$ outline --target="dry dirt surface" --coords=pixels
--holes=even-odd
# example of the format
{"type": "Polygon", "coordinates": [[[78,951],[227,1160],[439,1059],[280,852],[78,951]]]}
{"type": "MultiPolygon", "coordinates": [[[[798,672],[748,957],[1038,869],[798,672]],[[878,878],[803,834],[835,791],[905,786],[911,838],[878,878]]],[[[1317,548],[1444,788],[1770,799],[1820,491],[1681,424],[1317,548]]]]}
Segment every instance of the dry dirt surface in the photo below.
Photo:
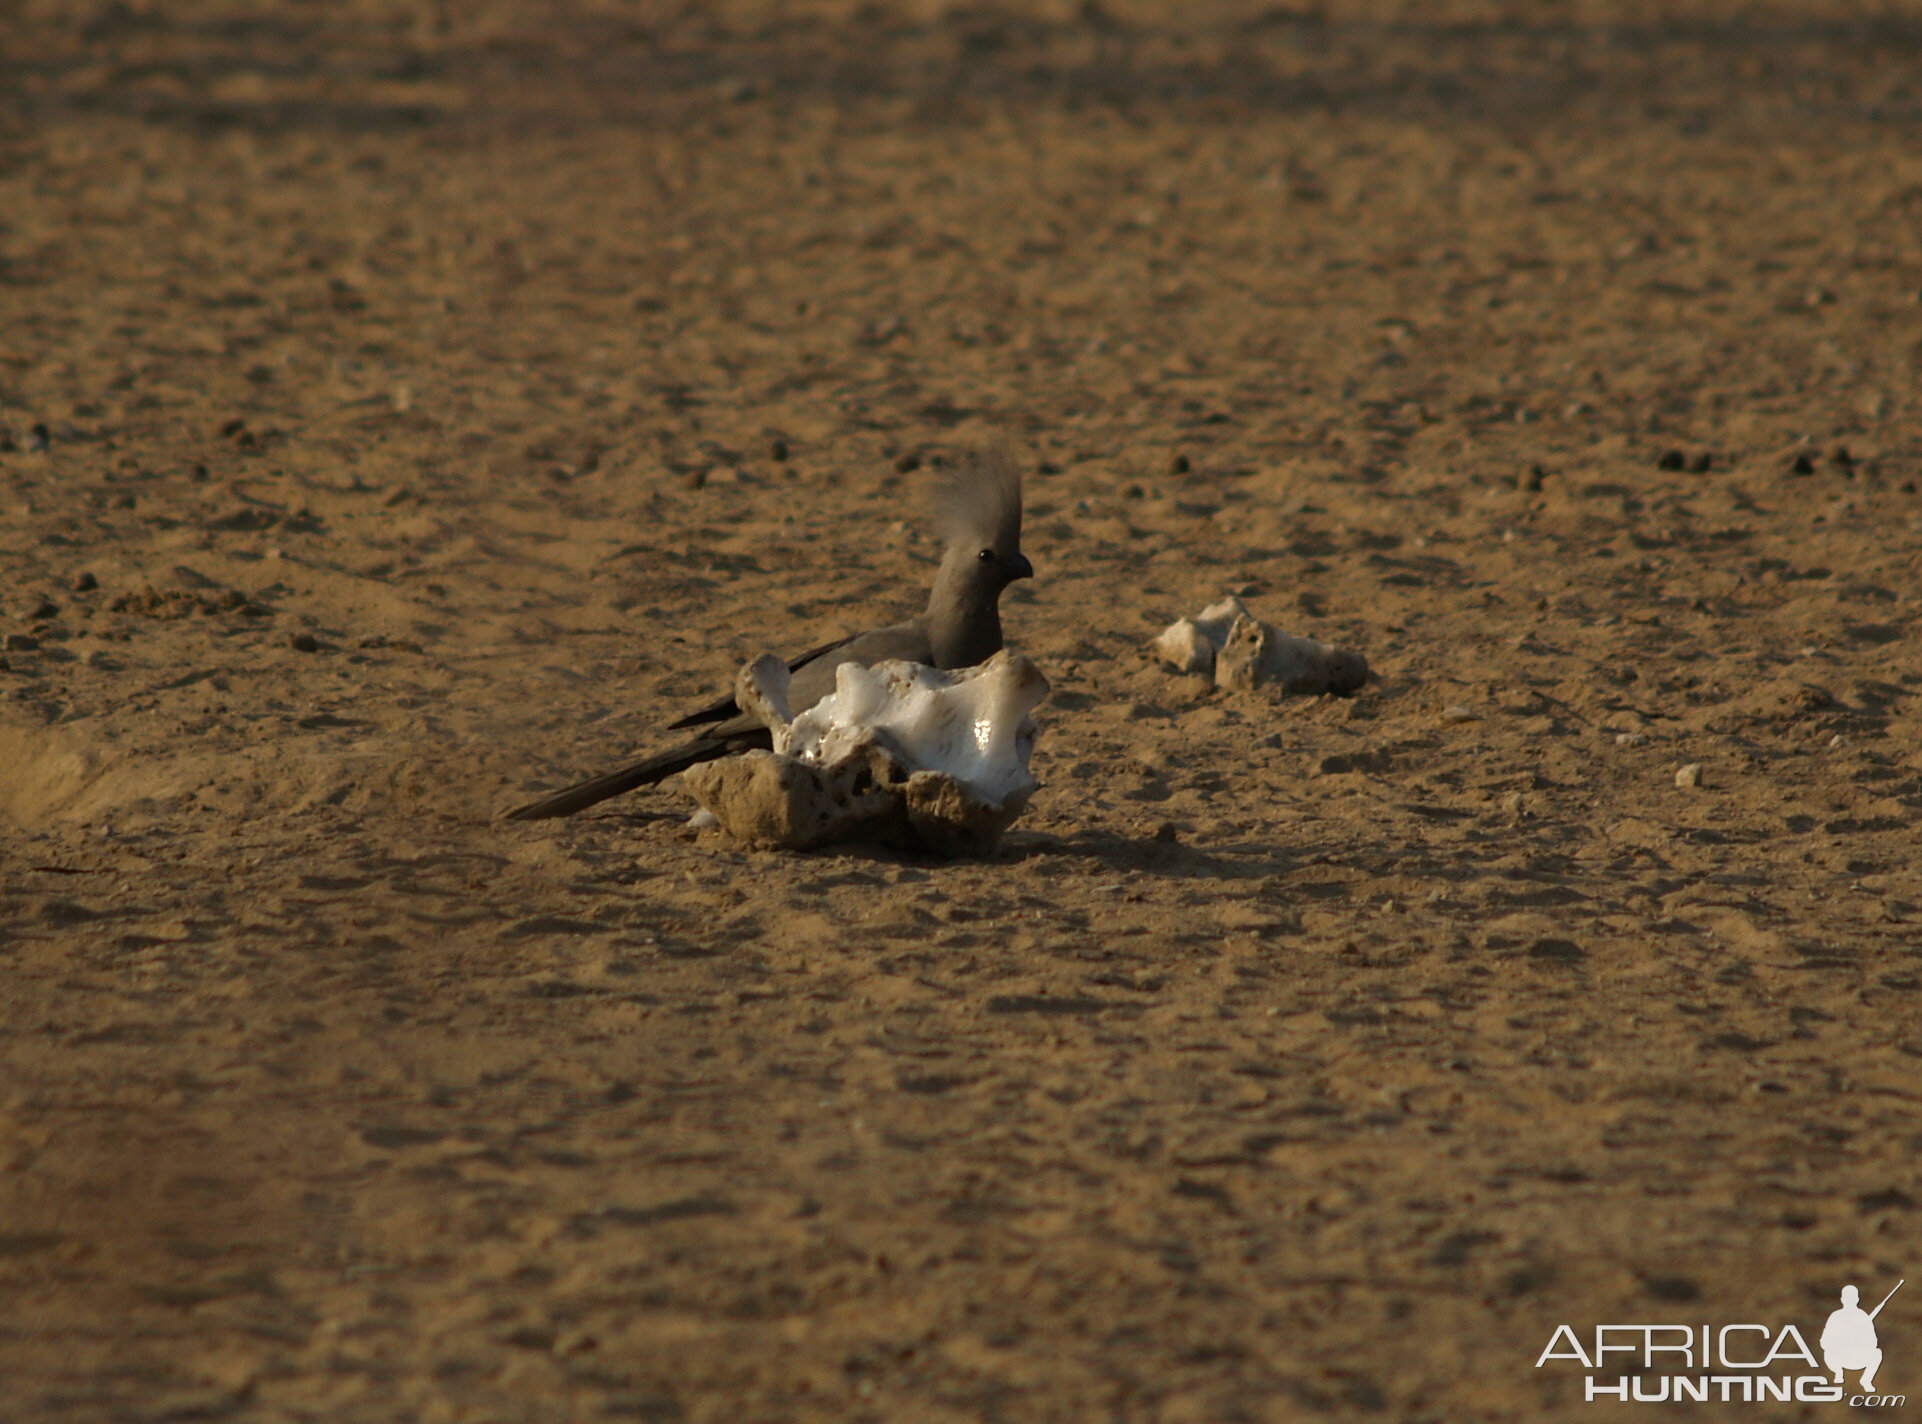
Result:
{"type": "MultiPolygon", "coordinates": [[[[1866,4],[607,4],[15,0],[0,31],[0,1413],[10,1420],[1276,1421],[1596,1419],[1578,1365],[1534,1365],[1559,1322],[1793,1322],[1812,1343],[1841,1285],[1911,1282],[1880,1318],[1887,1389],[1922,1397],[1922,656],[1916,645],[1922,522],[1922,14],[1866,4]],[[988,860],[749,853],[693,829],[673,784],[559,823],[502,823],[501,809],[642,750],[764,647],[792,650],[917,607],[935,549],[915,483],[967,444],[1002,435],[1026,464],[1032,581],[1005,600],[1010,639],[1050,676],[1032,809],[988,860]],[[1164,674],[1142,651],[1158,627],[1232,591],[1283,627],[1363,651],[1377,677],[1354,699],[1279,699],[1164,674]]],[[[1818,1418],[1843,1405],[1728,1406],[1692,1418],[1818,1418]]]]}

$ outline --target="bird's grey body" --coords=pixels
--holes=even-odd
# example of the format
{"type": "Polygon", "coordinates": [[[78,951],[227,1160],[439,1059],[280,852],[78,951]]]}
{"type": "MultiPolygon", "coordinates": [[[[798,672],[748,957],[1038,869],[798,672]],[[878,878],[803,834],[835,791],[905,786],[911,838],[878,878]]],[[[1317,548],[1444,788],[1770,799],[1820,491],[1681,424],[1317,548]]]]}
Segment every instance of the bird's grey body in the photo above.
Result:
{"type": "MultiPolygon", "coordinates": [[[[1008,584],[1034,572],[1020,550],[1021,492],[1018,471],[1005,451],[985,451],[942,485],[937,513],[946,548],[925,611],[915,619],[822,645],[791,660],[790,707],[798,714],[835,690],[837,667],[852,661],[865,666],[888,660],[910,661],[945,669],[968,667],[987,660],[1004,646],[997,601],[1008,584]]],[[[662,780],[701,762],[771,744],[771,734],[759,720],[741,712],[731,694],[670,724],[670,729],[702,728],[683,744],[509,812],[509,818],[527,820],[572,815],[610,797],[662,780]]]]}

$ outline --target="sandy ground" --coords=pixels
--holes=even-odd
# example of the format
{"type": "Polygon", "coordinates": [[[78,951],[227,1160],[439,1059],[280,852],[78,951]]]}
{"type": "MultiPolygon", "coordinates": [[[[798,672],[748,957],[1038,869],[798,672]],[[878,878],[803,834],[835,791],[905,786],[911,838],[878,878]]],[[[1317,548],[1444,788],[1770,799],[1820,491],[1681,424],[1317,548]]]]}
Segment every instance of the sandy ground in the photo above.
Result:
{"type": "MultiPolygon", "coordinates": [[[[1812,1341],[1841,1284],[1911,1283],[1882,1316],[1886,1388],[1921,1397],[1922,655],[1915,644],[1922,531],[1922,17],[1858,5],[845,6],[41,4],[0,17],[0,1372],[7,1419],[935,1420],[1602,1419],[1569,1367],[1533,1368],[1555,1323],[1796,1321],[1812,1341]],[[1034,807],[991,861],[749,853],[691,831],[672,785],[563,823],[502,824],[500,809],[634,753],[763,647],[794,649],[917,607],[935,549],[906,468],[998,433],[1028,462],[1030,584],[1004,604],[1011,639],[1049,674],[1034,807]],[[1171,618],[1237,589],[1267,618],[1364,651],[1379,678],[1352,701],[1226,694],[1151,667],[1143,640],[1171,618]]],[[[1691,1418],[1820,1418],[1835,1406],[1727,1406],[1691,1418]]]]}

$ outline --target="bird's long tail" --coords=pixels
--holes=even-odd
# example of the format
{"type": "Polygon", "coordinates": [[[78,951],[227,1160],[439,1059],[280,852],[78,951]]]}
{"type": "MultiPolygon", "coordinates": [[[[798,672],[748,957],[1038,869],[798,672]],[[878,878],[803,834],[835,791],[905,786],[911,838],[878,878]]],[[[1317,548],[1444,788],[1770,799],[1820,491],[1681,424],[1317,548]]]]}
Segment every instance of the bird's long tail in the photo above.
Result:
{"type": "Polygon", "coordinates": [[[645,785],[656,783],[698,764],[760,746],[771,746],[771,737],[762,729],[758,735],[747,733],[726,737],[703,737],[649,757],[612,772],[600,775],[537,801],[516,808],[506,813],[506,819],[523,821],[570,816],[610,798],[645,785]]]}

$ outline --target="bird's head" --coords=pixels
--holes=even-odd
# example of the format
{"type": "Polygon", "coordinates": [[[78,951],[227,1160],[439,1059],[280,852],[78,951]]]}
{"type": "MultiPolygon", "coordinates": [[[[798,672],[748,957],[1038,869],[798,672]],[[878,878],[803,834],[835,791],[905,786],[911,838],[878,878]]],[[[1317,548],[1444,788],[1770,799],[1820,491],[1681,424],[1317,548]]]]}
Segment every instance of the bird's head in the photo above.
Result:
{"type": "Polygon", "coordinates": [[[977,452],[943,477],[935,493],[936,524],[945,543],[942,576],[965,592],[967,601],[993,604],[1009,583],[1034,576],[1034,569],[1020,549],[1022,498],[1020,470],[1009,450],[994,445],[977,452]]]}

